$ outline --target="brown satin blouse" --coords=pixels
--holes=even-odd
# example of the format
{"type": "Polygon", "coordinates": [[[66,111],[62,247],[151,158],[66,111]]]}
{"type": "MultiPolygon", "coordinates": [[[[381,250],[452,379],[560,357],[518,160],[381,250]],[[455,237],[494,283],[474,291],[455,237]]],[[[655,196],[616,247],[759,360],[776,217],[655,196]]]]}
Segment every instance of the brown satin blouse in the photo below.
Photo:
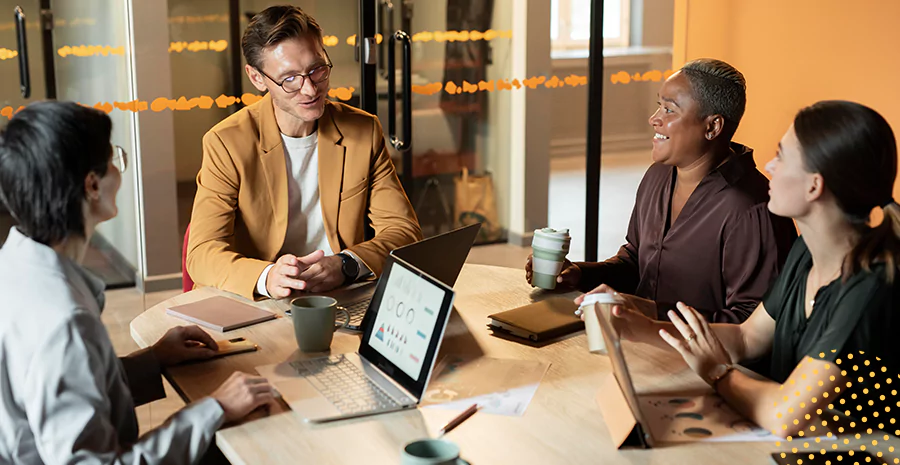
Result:
{"type": "Polygon", "coordinates": [[[706,176],[691,195],[674,223],[666,230],[676,175],[675,167],[658,164],[652,165],[645,174],[638,189],[625,243],[614,257],[599,263],[577,263],[582,269],[581,289],[586,291],[604,283],[619,291],[656,301],[659,320],[667,320],[666,314],[679,300],[693,306],[711,322],[739,323],[747,319],[761,300],[781,269],[796,237],[796,230],[791,219],[774,216],[768,210],[768,180],[756,169],[752,149],[732,142],[735,155],[706,176]]]}

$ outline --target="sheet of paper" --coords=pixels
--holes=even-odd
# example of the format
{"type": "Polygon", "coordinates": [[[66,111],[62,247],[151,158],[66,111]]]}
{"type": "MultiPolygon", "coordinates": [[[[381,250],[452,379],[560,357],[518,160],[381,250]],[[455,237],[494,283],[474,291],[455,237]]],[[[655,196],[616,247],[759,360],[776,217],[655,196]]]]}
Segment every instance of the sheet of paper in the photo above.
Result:
{"type": "MultiPolygon", "coordinates": [[[[730,407],[721,397],[711,394],[702,396],[688,397],[654,396],[640,396],[641,411],[649,425],[650,431],[655,440],[663,442],[775,442],[784,440],[744,418],[730,407]]],[[[833,436],[821,436],[822,440],[828,441],[837,439],[833,436]]],[[[816,440],[813,436],[806,441],[816,440]]]]}
{"type": "Polygon", "coordinates": [[[423,397],[421,405],[425,407],[458,410],[463,410],[476,403],[482,407],[481,412],[511,416],[520,416],[524,414],[550,364],[543,362],[484,357],[469,359],[449,355],[443,358],[435,370],[436,375],[432,379],[423,397]]]}

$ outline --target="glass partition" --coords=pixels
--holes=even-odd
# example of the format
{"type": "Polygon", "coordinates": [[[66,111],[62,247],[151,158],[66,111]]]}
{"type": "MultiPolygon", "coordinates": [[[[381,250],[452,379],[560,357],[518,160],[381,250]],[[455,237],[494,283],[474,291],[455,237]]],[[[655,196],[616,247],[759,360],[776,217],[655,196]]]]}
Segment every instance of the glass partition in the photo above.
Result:
{"type": "MultiPolygon", "coordinates": [[[[0,104],[0,125],[4,123],[18,108],[31,102],[52,98],[73,101],[107,110],[113,121],[112,144],[120,145],[131,154],[135,154],[133,138],[133,112],[113,110],[113,102],[127,102],[131,100],[129,65],[126,46],[128,42],[126,0],[81,0],[77,2],[24,0],[11,1],[3,0],[0,4],[0,12],[5,12],[0,24],[0,104]],[[18,52],[13,11],[16,6],[20,7],[26,18],[27,51],[31,90],[28,99],[20,93],[18,52]]],[[[105,279],[109,287],[134,286],[136,272],[140,269],[139,236],[135,191],[137,172],[132,168],[125,174],[117,197],[118,217],[100,226],[86,257],[86,265],[105,279]]],[[[4,238],[12,222],[7,212],[2,212],[0,226],[4,238]]]]}

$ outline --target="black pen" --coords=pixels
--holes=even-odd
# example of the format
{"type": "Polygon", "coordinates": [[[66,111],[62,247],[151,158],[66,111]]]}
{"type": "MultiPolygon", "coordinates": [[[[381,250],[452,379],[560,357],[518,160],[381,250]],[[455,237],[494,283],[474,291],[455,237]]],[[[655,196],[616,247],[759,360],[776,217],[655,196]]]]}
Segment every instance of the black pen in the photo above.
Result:
{"type": "Polygon", "coordinates": [[[438,438],[440,438],[458,426],[477,412],[480,407],[476,404],[474,404],[471,406],[449,422],[439,431],[438,438]]]}

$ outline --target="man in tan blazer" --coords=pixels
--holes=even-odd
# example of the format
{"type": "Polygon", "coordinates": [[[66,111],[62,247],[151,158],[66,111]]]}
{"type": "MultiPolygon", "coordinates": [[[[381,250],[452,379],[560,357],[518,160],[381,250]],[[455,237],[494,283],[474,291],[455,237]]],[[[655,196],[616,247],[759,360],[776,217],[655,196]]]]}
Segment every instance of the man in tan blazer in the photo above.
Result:
{"type": "Polygon", "coordinates": [[[326,101],[332,64],[324,48],[321,30],[315,20],[296,7],[280,6],[266,9],[251,20],[241,41],[248,75],[257,90],[268,93],[260,100],[215,125],[203,138],[203,160],[192,214],[186,267],[195,284],[213,286],[251,298],[286,297],[294,290],[323,292],[381,272],[386,256],[394,249],[423,238],[416,216],[401,186],[386,147],[378,118],[347,105],[326,101]],[[364,240],[367,224],[374,230],[374,239],[364,240]]]}

